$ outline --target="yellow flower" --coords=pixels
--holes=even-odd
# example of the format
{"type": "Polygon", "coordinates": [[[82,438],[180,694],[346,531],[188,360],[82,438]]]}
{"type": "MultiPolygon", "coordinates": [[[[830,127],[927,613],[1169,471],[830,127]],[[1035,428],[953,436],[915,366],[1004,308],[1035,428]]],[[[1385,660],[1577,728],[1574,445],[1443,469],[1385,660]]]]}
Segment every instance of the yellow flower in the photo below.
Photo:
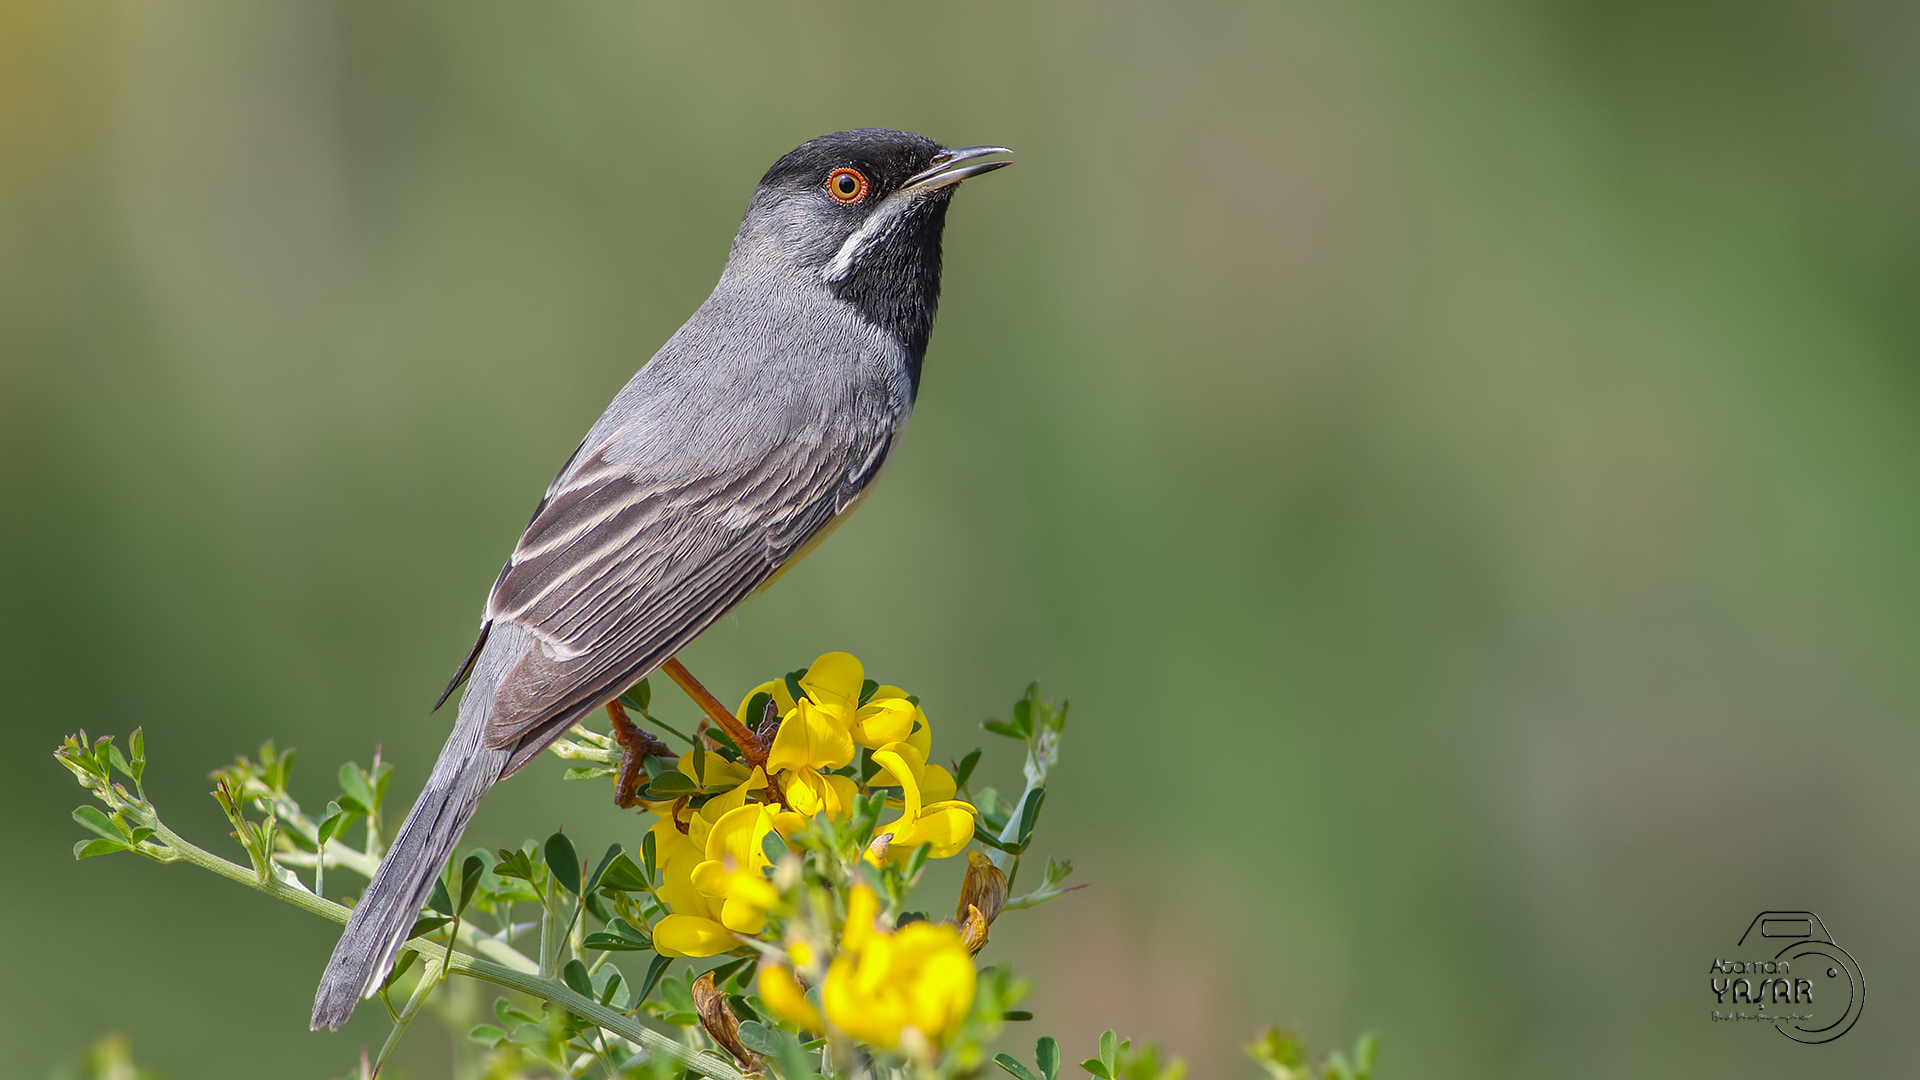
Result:
{"type": "Polygon", "coordinates": [[[893,933],[869,929],[855,950],[843,942],[841,954],[832,962],[821,991],[827,1020],[844,1033],[882,1049],[893,1049],[901,1043],[904,1030],[911,1027],[936,1045],[957,1030],[967,1015],[975,994],[976,972],[958,931],[951,927],[919,921],[893,933]]]}
{"type": "Polygon", "coordinates": [[[824,811],[831,819],[845,819],[851,815],[854,796],[858,793],[858,787],[851,778],[834,773],[824,774],[809,769],[783,775],[786,799],[794,811],[805,817],[812,817],[824,811]]]}
{"type": "Polygon", "coordinates": [[[663,873],[659,894],[671,912],[654,925],[655,946],[662,955],[698,957],[727,952],[739,945],[734,933],[757,933],[765,924],[767,910],[779,897],[762,872],[770,862],[762,845],[769,830],[787,835],[804,823],[801,817],[762,803],[746,803],[747,793],[766,788],[765,775],[757,768],[748,780],[687,816],[685,833],[672,818],[664,818],[654,825],[656,859],[663,873]]]}
{"type": "Polygon", "coordinates": [[[926,763],[924,750],[908,742],[896,742],[874,752],[871,759],[887,774],[886,782],[900,785],[903,791],[902,816],[876,829],[876,836],[888,836],[884,857],[871,846],[866,859],[878,866],[883,858],[900,863],[908,858],[922,844],[932,844],[931,857],[944,858],[960,853],[973,836],[976,810],[971,804],[952,799],[956,783],[944,768],[926,763]]]}
{"type": "Polygon", "coordinates": [[[879,914],[879,904],[877,894],[868,886],[861,884],[853,886],[848,898],[848,911],[840,945],[842,952],[857,952],[878,929],[876,924],[879,914]]]}
{"type": "Polygon", "coordinates": [[[709,831],[705,853],[707,858],[691,870],[692,885],[704,896],[721,904],[718,921],[728,930],[748,934],[758,933],[765,926],[767,910],[778,901],[778,894],[761,871],[771,863],[762,846],[767,834],[775,830],[776,810],[766,804],[749,804],[726,813],[709,831]]]}
{"type": "Polygon", "coordinates": [[[760,998],[776,1017],[797,1027],[812,1031],[821,1031],[824,1026],[820,1014],[807,999],[793,972],[786,967],[775,964],[765,964],[760,969],[757,981],[760,998]]]}
{"type": "MultiPolygon", "coordinates": [[[[806,699],[817,705],[838,708],[854,742],[874,750],[890,742],[906,740],[917,730],[926,730],[925,713],[898,687],[880,685],[866,705],[859,704],[865,676],[861,661],[847,653],[836,652],[820,656],[798,681],[806,699]]],[[[761,717],[747,717],[747,706],[757,693],[768,693],[782,718],[790,714],[797,704],[785,680],[772,680],[757,687],[743,699],[737,716],[750,727],[759,724],[761,717]]]]}

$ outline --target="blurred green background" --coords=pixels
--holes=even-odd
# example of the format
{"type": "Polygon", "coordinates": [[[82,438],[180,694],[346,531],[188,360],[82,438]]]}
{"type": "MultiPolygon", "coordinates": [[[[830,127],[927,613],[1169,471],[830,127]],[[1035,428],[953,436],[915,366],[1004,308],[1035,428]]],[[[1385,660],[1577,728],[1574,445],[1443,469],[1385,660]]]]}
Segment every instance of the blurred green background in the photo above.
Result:
{"type": "MultiPolygon", "coordinates": [[[[838,647],[923,696],[950,757],[1034,678],[1074,708],[1045,843],[1093,887],[996,928],[995,950],[1041,981],[1033,1027],[1082,1050],[1109,1023],[1188,1057],[1198,1077],[1252,1074],[1237,1045],[1273,1019],[1325,1046],[1377,1029],[1387,1078],[1880,1075],[1914,1059],[1920,668],[1920,6],[1894,0],[1177,4],[159,4],[0,1],[0,811],[9,829],[0,1072],[37,1077],[111,1028],[172,1077],[338,1076],[385,1027],[365,1010],[343,1037],[304,1030],[333,927],[202,874],[118,857],[73,863],[75,786],[49,755],[62,732],[148,730],[151,790],[177,828],[233,856],[204,773],[269,736],[301,750],[295,790],[323,800],[335,765],[383,744],[409,800],[446,730],[425,708],[469,646],[485,591],[544,485],[615,390],[706,295],[758,174],[807,136],[871,124],[1017,148],[1019,166],[965,188],[949,220],[946,298],[911,433],[867,508],[804,566],[703,637],[687,658],[723,697],[838,647]],[[1813,908],[1862,964],[1871,990],[1859,1028],[1827,1047],[1709,1020],[1708,966],[1767,908],[1813,908]]],[[[551,760],[495,793],[470,836],[491,845],[566,827],[593,842],[637,837],[637,822],[562,784],[551,760]]],[[[415,1077],[444,1075],[443,1037],[417,1029],[402,1057],[415,1077]]]]}

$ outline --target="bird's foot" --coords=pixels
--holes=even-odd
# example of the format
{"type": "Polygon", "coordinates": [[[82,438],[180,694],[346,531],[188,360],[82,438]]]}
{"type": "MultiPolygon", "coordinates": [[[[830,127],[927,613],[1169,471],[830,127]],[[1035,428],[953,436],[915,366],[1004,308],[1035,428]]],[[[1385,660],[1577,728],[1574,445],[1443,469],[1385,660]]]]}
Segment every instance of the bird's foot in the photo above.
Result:
{"type": "Polygon", "coordinates": [[[636,794],[645,775],[644,758],[650,755],[666,758],[673,756],[669,748],[663,741],[633,724],[618,699],[607,703],[606,708],[612,723],[612,735],[624,754],[616,780],[615,801],[617,807],[629,808],[638,804],[636,794]]]}

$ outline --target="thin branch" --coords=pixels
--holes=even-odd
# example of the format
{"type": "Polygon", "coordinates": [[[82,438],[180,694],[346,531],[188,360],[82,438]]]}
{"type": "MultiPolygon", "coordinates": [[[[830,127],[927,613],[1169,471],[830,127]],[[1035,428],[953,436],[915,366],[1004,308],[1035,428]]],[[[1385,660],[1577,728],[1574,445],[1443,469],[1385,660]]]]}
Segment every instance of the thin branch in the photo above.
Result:
{"type": "MultiPolygon", "coordinates": [[[[673,1039],[576,992],[557,981],[538,976],[535,962],[491,936],[474,933],[468,926],[461,936],[461,943],[496,958],[490,959],[455,951],[449,959],[442,945],[418,939],[410,940],[403,946],[433,963],[446,962],[451,972],[516,990],[567,1009],[624,1038],[670,1058],[712,1080],[748,1080],[737,1068],[709,1053],[693,1050],[673,1039]]],[[[149,822],[168,849],[179,859],[266,893],[316,915],[344,925],[351,909],[315,895],[296,882],[277,874],[263,883],[252,869],[223,859],[194,845],[160,823],[156,817],[149,822]]]]}

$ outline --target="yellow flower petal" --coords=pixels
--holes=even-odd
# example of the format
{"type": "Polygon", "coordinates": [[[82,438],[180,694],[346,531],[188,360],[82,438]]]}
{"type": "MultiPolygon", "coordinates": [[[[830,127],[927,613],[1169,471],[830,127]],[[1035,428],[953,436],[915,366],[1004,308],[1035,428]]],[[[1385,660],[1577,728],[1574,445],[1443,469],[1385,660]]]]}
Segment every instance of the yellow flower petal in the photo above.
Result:
{"type": "Polygon", "coordinates": [[[855,746],[847,727],[846,711],[835,705],[818,705],[810,701],[803,701],[781,723],[768,757],[767,768],[774,770],[831,769],[842,767],[853,759],[855,746]]]}
{"type": "Polygon", "coordinates": [[[807,999],[792,971],[784,966],[763,964],[758,974],[757,983],[760,998],[779,1020],[810,1031],[820,1031],[824,1026],[819,1013],[807,999]]]}
{"type": "Polygon", "coordinates": [[[705,860],[695,866],[690,875],[692,886],[705,896],[723,898],[727,896],[727,880],[729,873],[725,865],[717,860],[705,860]]]}
{"type": "Polygon", "coordinates": [[[906,737],[907,742],[919,751],[922,762],[931,758],[931,731],[923,710],[916,709],[916,725],[911,734],[906,737]]]}
{"type": "Polygon", "coordinates": [[[906,989],[908,1022],[936,1042],[958,1029],[970,1009],[976,988],[976,970],[958,935],[950,926],[923,923],[910,924],[900,932],[902,950],[913,954],[917,971],[906,989]]]}
{"type": "Polygon", "coordinates": [[[857,953],[875,932],[874,925],[879,913],[878,897],[867,885],[855,885],[848,895],[848,911],[846,925],[842,935],[841,951],[845,953],[857,953]]]}
{"type": "Polygon", "coordinates": [[[670,914],[654,924],[653,937],[656,949],[662,956],[701,957],[717,955],[735,948],[739,943],[723,925],[713,920],[692,915],[670,914]]]}
{"type": "Polygon", "coordinates": [[[736,717],[750,728],[757,728],[763,717],[758,716],[747,717],[747,709],[755,695],[763,692],[768,694],[773,698],[778,715],[783,716],[792,711],[796,704],[783,679],[770,681],[757,686],[744,697],[736,710],[736,717]]]}
{"type": "Polygon", "coordinates": [[[844,819],[851,816],[853,799],[858,787],[851,778],[835,774],[823,774],[810,769],[782,774],[787,803],[799,814],[809,818],[824,812],[831,819],[844,819]]]}
{"type": "Polygon", "coordinates": [[[858,706],[860,692],[864,682],[864,670],[861,662],[850,654],[842,652],[831,652],[818,658],[799,681],[803,690],[818,704],[839,706],[850,716],[858,706]]]}
{"type": "Polygon", "coordinates": [[[922,799],[929,805],[953,799],[956,792],[956,784],[952,774],[942,766],[929,764],[923,770],[920,777],[922,799]]]}
{"type": "Polygon", "coordinates": [[[911,820],[919,815],[922,803],[919,781],[919,773],[922,762],[913,760],[919,755],[912,747],[904,743],[893,743],[872,754],[872,759],[888,778],[883,781],[878,773],[871,783],[897,785],[902,788],[905,807],[904,819],[911,820]]]}
{"type": "Polygon", "coordinates": [[[662,880],[659,891],[661,898],[675,914],[708,915],[708,899],[693,885],[692,876],[693,869],[704,860],[704,853],[670,821],[662,820],[651,829],[656,841],[656,863],[662,870],[662,880]]]}
{"type": "Polygon", "coordinates": [[[916,710],[914,705],[903,698],[882,699],[877,697],[858,709],[850,730],[854,740],[861,745],[876,749],[893,742],[906,740],[912,732],[916,710]]]}
{"type": "Polygon", "coordinates": [[[763,845],[765,836],[772,828],[772,810],[765,804],[749,804],[730,811],[715,822],[706,840],[705,855],[709,860],[730,860],[735,867],[750,870],[756,870],[769,864],[763,845]]]}
{"type": "Polygon", "coordinates": [[[745,765],[730,761],[711,751],[701,751],[700,767],[696,769],[696,752],[690,751],[679,757],[676,768],[685,776],[706,787],[737,786],[749,780],[751,774],[745,765]],[[704,780],[700,774],[699,768],[704,768],[704,780]]]}

